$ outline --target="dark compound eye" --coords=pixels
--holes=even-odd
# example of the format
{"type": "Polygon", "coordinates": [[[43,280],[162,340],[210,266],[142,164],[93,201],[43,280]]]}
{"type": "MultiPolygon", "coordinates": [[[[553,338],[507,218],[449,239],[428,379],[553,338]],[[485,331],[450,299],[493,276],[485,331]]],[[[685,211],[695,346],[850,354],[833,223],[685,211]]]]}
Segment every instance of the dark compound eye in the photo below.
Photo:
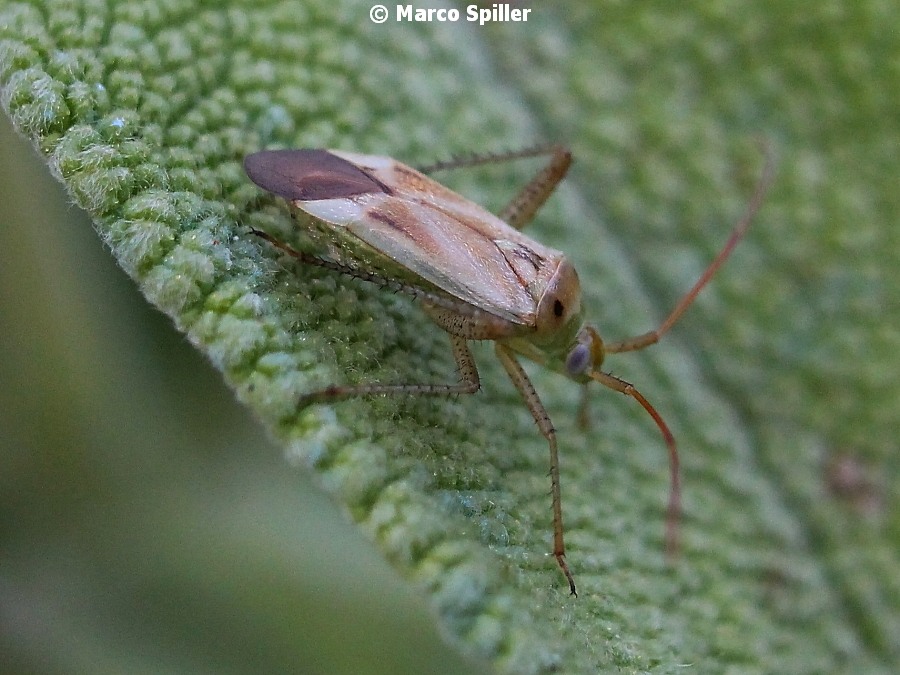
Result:
{"type": "Polygon", "coordinates": [[[563,316],[564,310],[564,305],[559,299],[555,299],[553,307],[553,312],[556,317],[560,317],[563,316]]]}

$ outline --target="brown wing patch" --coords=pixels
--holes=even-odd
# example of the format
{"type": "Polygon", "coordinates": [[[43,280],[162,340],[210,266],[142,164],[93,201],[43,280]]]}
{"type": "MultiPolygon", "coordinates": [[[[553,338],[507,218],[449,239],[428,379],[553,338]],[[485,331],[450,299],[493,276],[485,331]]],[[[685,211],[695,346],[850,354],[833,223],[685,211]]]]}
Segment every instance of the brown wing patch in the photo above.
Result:
{"type": "Polygon", "coordinates": [[[418,216],[405,204],[401,202],[392,202],[388,208],[384,205],[366,210],[366,217],[378,222],[383,223],[399,234],[414,242],[421,249],[435,253],[439,253],[439,247],[429,228],[423,225],[418,216]]]}
{"type": "Polygon", "coordinates": [[[244,159],[244,169],[253,182],[262,188],[289,201],[313,201],[342,198],[369,193],[381,193],[392,194],[392,190],[387,186],[356,165],[325,150],[316,149],[264,151],[251,154],[244,159]]]}

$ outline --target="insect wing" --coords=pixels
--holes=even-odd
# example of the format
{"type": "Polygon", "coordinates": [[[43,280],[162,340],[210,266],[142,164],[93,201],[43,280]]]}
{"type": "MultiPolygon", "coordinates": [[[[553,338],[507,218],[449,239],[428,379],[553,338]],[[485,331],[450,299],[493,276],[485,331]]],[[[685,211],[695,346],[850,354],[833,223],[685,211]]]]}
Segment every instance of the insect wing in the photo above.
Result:
{"type": "Polygon", "coordinates": [[[257,153],[244,162],[250,177],[262,187],[290,200],[295,206],[325,223],[344,228],[360,241],[451,296],[491,314],[521,325],[534,324],[536,304],[562,258],[562,253],[531,240],[489,212],[415,170],[386,157],[322,150],[294,150],[257,153]],[[265,163],[265,174],[257,167],[265,163]]]}

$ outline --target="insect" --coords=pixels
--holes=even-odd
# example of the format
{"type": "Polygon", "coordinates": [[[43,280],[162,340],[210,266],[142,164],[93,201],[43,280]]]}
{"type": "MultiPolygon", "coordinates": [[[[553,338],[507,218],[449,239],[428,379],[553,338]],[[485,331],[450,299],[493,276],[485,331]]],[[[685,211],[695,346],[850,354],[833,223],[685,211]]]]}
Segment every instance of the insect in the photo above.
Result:
{"type": "Polygon", "coordinates": [[[437,325],[448,333],[460,380],[451,384],[392,384],[334,385],[301,397],[299,405],[366,395],[426,395],[473,394],[480,389],[479,374],[468,343],[474,340],[494,340],[495,352],[549,444],[554,554],[573,595],[577,595],[575,582],[566,560],[557,440],[552,421],[518,358],[525,357],[583,384],[594,381],[636,400],[649,413],[662,433],[670,459],[670,488],[666,532],[667,551],[675,551],[680,500],[679,464],[675,438],[659,413],[632,384],[600,369],[607,354],[641,350],[657,342],[674,325],[735,248],[760,206],[773,171],[770,155],[745,213],[735,226],[725,246],[657,329],[626,339],[604,343],[596,329],[584,323],[578,274],[563,253],[541,244],[521,232],[566,174],[571,162],[571,153],[559,145],[435,165],[432,170],[545,155],[550,161],[497,216],[419,172],[388,157],[319,149],[259,151],[244,158],[244,167],[252,182],[289,202],[306,233],[328,248],[324,257],[299,251],[258,230],[252,232],[302,262],[375,283],[414,298],[437,325]]]}

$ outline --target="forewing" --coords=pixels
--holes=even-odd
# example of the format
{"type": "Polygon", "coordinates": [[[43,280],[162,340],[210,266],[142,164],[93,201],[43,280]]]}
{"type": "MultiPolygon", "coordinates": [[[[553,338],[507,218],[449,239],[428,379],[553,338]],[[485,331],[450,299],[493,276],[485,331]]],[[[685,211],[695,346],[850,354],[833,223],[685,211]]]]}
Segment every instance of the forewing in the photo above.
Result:
{"type": "Polygon", "coordinates": [[[307,213],[331,225],[344,228],[362,242],[448,294],[482,310],[519,324],[534,325],[536,305],[563,255],[528,238],[481,207],[465,199],[431,179],[389,158],[323,150],[297,150],[258,154],[286,153],[276,161],[255,162],[268,165],[262,172],[249,157],[244,163],[251,178],[264,188],[282,196],[307,213]]]}

